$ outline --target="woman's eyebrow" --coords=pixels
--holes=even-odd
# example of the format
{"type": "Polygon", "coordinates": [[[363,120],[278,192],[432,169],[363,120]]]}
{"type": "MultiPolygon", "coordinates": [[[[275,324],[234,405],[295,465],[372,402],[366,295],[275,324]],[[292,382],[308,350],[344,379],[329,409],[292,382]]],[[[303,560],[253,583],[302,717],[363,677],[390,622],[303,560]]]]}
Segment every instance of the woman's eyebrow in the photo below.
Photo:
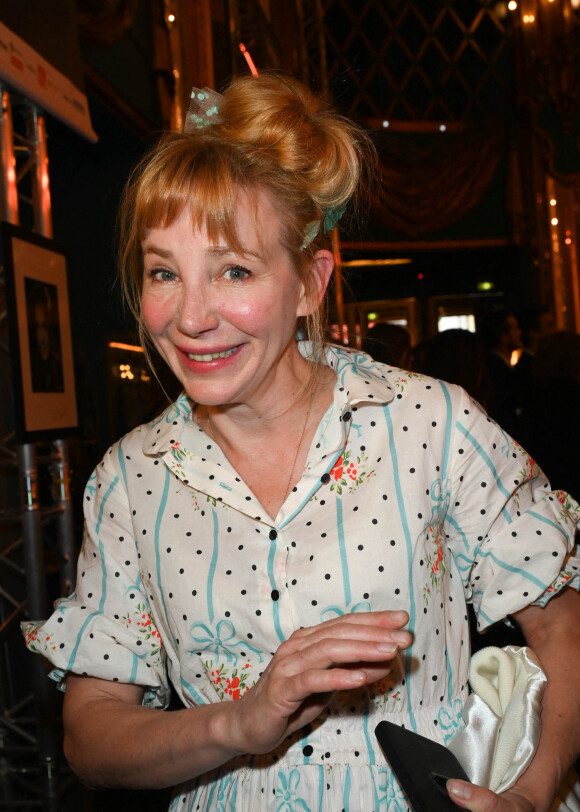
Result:
{"type": "MultiPolygon", "coordinates": [[[[216,245],[208,248],[207,252],[212,255],[217,256],[236,255],[238,252],[228,246],[216,245]]],[[[241,248],[240,254],[244,257],[253,257],[251,258],[261,259],[261,255],[258,253],[247,249],[241,248]]]]}
{"type": "Polygon", "coordinates": [[[162,258],[167,259],[171,258],[173,254],[172,250],[164,249],[153,244],[144,243],[142,250],[143,255],[148,254],[155,254],[162,258]]]}
{"type": "MultiPolygon", "coordinates": [[[[163,259],[171,259],[173,255],[173,250],[163,248],[152,243],[144,242],[142,250],[143,255],[154,254],[163,259]]],[[[206,253],[212,256],[220,257],[224,256],[233,255],[237,253],[234,249],[224,245],[215,245],[206,249],[206,253]]],[[[240,256],[261,259],[261,255],[254,251],[243,249],[240,256]]]]}

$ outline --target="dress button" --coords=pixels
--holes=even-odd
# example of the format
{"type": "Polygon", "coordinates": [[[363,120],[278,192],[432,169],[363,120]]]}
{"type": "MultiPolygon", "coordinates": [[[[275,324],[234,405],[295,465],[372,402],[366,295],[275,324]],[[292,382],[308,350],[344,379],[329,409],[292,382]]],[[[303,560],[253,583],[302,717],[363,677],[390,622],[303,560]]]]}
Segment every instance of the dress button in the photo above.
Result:
{"type": "Polygon", "coordinates": [[[330,477],[331,478],[329,473],[324,473],[321,477],[321,482],[324,484],[328,483],[330,481],[330,477]]]}
{"type": "Polygon", "coordinates": [[[351,413],[352,412],[348,411],[344,413],[343,417],[343,421],[349,421],[351,418],[351,413]]]}
{"type": "Polygon", "coordinates": [[[280,596],[280,594],[278,590],[274,589],[271,593],[271,597],[273,601],[278,601],[280,596]]]}
{"type": "Polygon", "coordinates": [[[277,532],[276,530],[272,528],[269,532],[269,539],[271,540],[275,540],[277,537],[277,532]]]}

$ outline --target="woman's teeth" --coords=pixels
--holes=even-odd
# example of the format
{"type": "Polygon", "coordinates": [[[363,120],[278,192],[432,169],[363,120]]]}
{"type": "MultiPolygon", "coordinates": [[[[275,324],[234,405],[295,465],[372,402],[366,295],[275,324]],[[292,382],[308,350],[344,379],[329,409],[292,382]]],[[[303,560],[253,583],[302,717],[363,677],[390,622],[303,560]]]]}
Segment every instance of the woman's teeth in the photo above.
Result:
{"type": "Polygon", "coordinates": [[[188,353],[187,355],[190,360],[201,362],[206,362],[214,360],[221,358],[225,358],[229,356],[234,352],[236,348],[234,348],[216,353],[197,354],[193,353],[188,353]]]}

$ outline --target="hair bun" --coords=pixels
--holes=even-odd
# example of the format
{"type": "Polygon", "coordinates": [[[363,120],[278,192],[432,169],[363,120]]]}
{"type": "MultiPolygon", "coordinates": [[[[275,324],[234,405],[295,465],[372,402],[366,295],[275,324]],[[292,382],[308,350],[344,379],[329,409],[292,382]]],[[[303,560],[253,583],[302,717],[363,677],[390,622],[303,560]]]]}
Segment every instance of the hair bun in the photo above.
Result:
{"type": "Polygon", "coordinates": [[[313,94],[302,84],[293,78],[276,74],[262,74],[258,77],[246,76],[234,80],[225,92],[220,110],[221,122],[216,129],[222,137],[243,147],[258,150],[257,160],[270,161],[273,169],[287,173],[293,183],[310,196],[321,210],[336,208],[345,204],[357,188],[365,162],[373,163],[374,150],[367,136],[357,125],[334,112],[324,99],[313,94]]]}

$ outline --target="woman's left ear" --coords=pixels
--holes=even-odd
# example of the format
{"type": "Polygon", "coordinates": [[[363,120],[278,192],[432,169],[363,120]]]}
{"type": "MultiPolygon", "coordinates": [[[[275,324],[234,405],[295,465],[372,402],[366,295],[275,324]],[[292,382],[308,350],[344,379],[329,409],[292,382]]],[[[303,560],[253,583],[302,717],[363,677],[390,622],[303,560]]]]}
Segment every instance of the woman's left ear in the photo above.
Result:
{"type": "Polygon", "coordinates": [[[332,253],[327,250],[319,250],[314,256],[311,263],[310,273],[312,274],[313,283],[311,287],[310,296],[304,294],[300,303],[298,315],[305,316],[310,314],[317,310],[322,301],[332,273],[334,268],[334,258],[332,253]]]}

